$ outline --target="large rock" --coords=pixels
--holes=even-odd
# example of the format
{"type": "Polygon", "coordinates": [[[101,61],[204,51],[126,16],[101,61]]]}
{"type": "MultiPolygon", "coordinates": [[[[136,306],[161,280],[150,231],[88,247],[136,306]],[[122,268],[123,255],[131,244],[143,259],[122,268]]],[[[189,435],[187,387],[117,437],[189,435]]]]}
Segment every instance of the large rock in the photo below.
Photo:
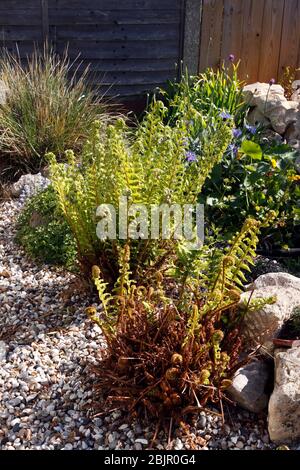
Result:
{"type": "Polygon", "coordinates": [[[285,96],[283,87],[279,85],[270,85],[266,83],[260,83],[258,82],[244,87],[244,97],[246,102],[255,109],[250,114],[250,118],[253,122],[253,119],[257,120],[263,124],[271,122],[271,125],[274,131],[280,134],[284,134],[288,126],[300,119],[299,106],[300,104],[298,99],[294,101],[288,101],[285,96]]]}
{"type": "Polygon", "coordinates": [[[285,133],[285,137],[288,143],[292,142],[290,141],[300,140],[300,119],[295,122],[289,125],[285,133]]]}
{"type": "Polygon", "coordinates": [[[257,126],[260,124],[261,124],[266,128],[271,126],[271,124],[270,120],[266,118],[262,112],[256,107],[254,109],[250,111],[247,117],[247,120],[249,124],[253,126],[257,126]]]}
{"type": "Polygon", "coordinates": [[[50,184],[50,180],[43,177],[40,173],[36,174],[32,174],[22,175],[19,180],[15,183],[11,185],[10,189],[10,193],[12,197],[19,198],[22,194],[28,196],[26,197],[31,197],[39,191],[46,188],[50,184]]]}
{"type": "Polygon", "coordinates": [[[259,413],[266,409],[269,401],[268,387],[270,379],[270,367],[265,361],[255,361],[238,370],[234,376],[232,385],[227,392],[230,397],[238,404],[242,407],[250,411],[250,412],[259,413]]]}
{"type": "MultiPolygon", "coordinates": [[[[274,103],[268,101],[265,107],[264,116],[270,120],[273,130],[281,135],[284,134],[288,127],[290,125],[296,122],[300,119],[299,106],[299,102],[291,101],[282,101],[277,104],[272,104],[274,103]]],[[[263,106],[257,108],[262,111],[263,106]]]]}
{"type": "Polygon", "coordinates": [[[277,273],[270,273],[259,276],[253,283],[247,286],[247,291],[251,291],[256,289],[260,289],[270,287],[281,287],[279,288],[290,287],[296,289],[300,291],[300,278],[284,272],[279,272],[277,273]]]}
{"type": "Polygon", "coordinates": [[[300,440],[300,348],[296,347],[289,350],[279,350],[275,351],[275,387],[269,402],[269,409],[268,422],[270,438],[276,443],[283,443],[288,444],[300,440]]]}
{"type": "Polygon", "coordinates": [[[257,82],[253,84],[247,85],[243,89],[245,101],[252,107],[260,106],[260,108],[266,104],[267,98],[269,102],[273,102],[275,105],[283,101],[287,101],[284,95],[284,90],[282,86],[278,85],[272,85],[270,88],[270,84],[257,82]]]}
{"type": "Polygon", "coordinates": [[[248,286],[248,291],[242,294],[241,299],[241,307],[247,305],[250,300],[255,301],[255,299],[264,299],[273,297],[275,301],[260,308],[255,311],[251,310],[246,313],[243,325],[243,333],[248,347],[256,347],[260,345],[264,353],[269,354],[273,354],[274,348],[272,340],[278,336],[283,325],[286,321],[290,319],[295,309],[300,306],[300,279],[285,273],[271,273],[260,277],[250,286],[248,286]]]}

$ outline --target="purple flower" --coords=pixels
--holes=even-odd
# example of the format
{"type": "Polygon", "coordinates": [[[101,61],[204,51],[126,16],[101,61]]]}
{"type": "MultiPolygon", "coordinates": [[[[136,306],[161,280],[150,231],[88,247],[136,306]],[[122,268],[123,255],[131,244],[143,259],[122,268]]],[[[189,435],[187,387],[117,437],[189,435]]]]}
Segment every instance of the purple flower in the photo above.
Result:
{"type": "Polygon", "coordinates": [[[239,149],[237,145],[233,144],[230,144],[228,148],[228,150],[234,154],[236,156],[238,152],[238,148],[239,149]]]}
{"type": "Polygon", "coordinates": [[[233,63],[235,61],[235,57],[234,54],[230,54],[228,57],[228,60],[233,63]]]}
{"type": "Polygon", "coordinates": [[[273,78],[269,81],[269,85],[271,86],[275,84],[276,82],[275,78],[273,78]]]}
{"type": "Polygon", "coordinates": [[[231,114],[225,111],[221,112],[219,115],[222,119],[227,120],[227,119],[231,119],[234,117],[231,114]]]}
{"type": "Polygon", "coordinates": [[[255,135],[257,131],[257,127],[249,125],[246,124],[245,127],[248,132],[253,135],[255,135]]]}
{"type": "Polygon", "coordinates": [[[193,162],[197,161],[197,157],[195,153],[191,151],[188,151],[186,154],[186,161],[189,162],[193,162]]]}
{"type": "Polygon", "coordinates": [[[233,129],[232,134],[233,132],[233,137],[237,139],[241,137],[242,135],[242,131],[239,129],[233,129]]]}

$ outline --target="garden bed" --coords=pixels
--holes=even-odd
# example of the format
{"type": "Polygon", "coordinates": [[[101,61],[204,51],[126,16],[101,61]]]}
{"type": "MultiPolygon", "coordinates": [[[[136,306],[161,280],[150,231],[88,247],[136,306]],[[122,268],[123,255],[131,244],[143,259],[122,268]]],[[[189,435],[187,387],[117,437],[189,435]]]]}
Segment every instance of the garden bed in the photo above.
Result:
{"type": "MultiPolygon", "coordinates": [[[[0,364],[0,394],[2,398],[0,413],[0,449],[140,449],[150,447],[155,431],[155,423],[145,425],[118,411],[94,417],[86,410],[92,407],[93,398],[91,392],[93,380],[90,369],[104,345],[98,326],[91,323],[84,312],[87,302],[79,295],[71,295],[76,278],[63,270],[33,263],[14,242],[16,219],[22,206],[20,200],[12,199],[1,203],[0,234],[0,297],[0,339],[7,347],[7,354],[0,364]]],[[[226,423],[223,428],[221,417],[209,412],[202,412],[193,423],[173,430],[169,440],[167,431],[159,434],[152,445],[157,449],[269,449],[274,447],[269,441],[265,415],[257,416],[237,407],[225,406],[226,423]]],[[[220,413],[219,409],[212,409],[213,413],[220,413]]]]}

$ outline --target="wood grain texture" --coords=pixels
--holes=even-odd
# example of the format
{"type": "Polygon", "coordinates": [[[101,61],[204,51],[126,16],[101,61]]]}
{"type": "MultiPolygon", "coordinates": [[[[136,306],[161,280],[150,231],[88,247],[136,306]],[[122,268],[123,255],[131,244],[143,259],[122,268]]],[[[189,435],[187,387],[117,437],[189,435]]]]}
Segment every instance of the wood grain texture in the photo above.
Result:
{"type": "Polygon", "coordinates": [[[286,0],[285,5],[283,23],[281,45],[280,57],[278,71],[278,76],[281,76],[286,66],[300,67],[300,0],[286,0]]]}
{"type": "Polygon", "coordinates": [[[249,83],[257,81],[259,74],[259,68],[261,49],[262,30],[265,1],[259,0],[243,0],[243,27],[242,44],[241,57],[240,76],[249,83]]]}
{"type": "Polygon", "coordinates": [[[238,0],[224,0],[224,16],[222,37],[221,60],[227,60],[230,54],[233,54],[237,60],[241,60],[242,56],[242,49],[243,27],[243,5],[242,1],[238,0]]]}
{"type": "Polygon", "coordinates": [[[223,26],[223,14],[224,0],[204,0],[203,2],[201,35],[200,50],[200,59],[199,64],[200,70],[204,70],[207,67],[215,67],[219,65],[220,61],[221,46],[223,26]]]}
{"type": "Polygon", "coordinates": [[[264,81],[268,82],[272,77],[276,78],[278,71],[280,55],[281,41],[283,23],[284,1],[280,0],[265,0],[264,15],[263,19],[262,34],[260,56],[260,62],[258,80],[264,82],[264,81]]]}

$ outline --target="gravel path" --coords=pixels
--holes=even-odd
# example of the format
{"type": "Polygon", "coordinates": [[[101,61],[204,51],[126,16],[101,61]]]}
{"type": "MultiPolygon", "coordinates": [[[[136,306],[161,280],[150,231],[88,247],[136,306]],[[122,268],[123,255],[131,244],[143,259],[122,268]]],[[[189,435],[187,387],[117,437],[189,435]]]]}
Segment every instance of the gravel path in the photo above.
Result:
{"type": "MultiPolygon", "coordinates": [[[[0,203],[0,341],[0,431],[0,449],[141,449],[149,447],[155,426],[143,427],[138,422],[131,422],[118,411],[106,416],[90,417],[86,409],[92,399],[91,386],[92,376],[88,376],[89,364],[95,363],[97,354],[103,345],[99,329],[89,321],[84,313],[87,302],[84,297],[72,295],[74,279],[73,275],[45,266],[39,266],[26,258],[22,250],[14,244],[14,224],[25,197],[0,203]]],[[[198,419],[188,430],[179,427],[170,443],[161,432],[153,447],[159,449],[267,449],[271,447],[266,429],[266,419],[232,407],[227,413],[227,423],[223,429],[220,418],[209,413],[201,413],[198,419]]]]}

